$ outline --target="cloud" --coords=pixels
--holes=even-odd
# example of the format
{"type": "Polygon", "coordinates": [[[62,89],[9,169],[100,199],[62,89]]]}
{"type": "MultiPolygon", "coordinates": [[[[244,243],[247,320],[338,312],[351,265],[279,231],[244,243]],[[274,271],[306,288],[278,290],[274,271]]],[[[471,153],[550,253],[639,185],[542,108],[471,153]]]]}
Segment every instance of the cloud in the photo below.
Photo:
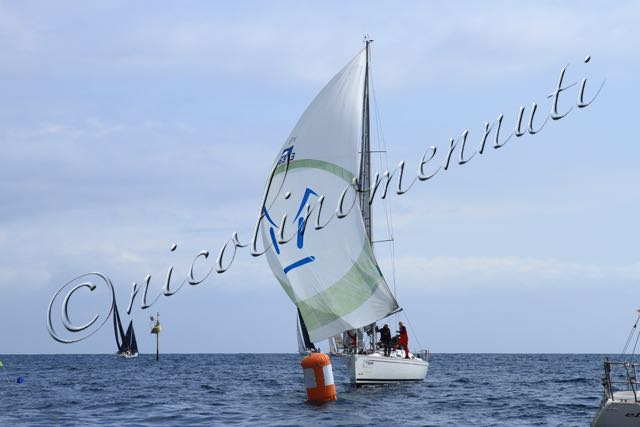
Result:
{"type": "Polygon", "coordinates": [[[589,287],[605,284],[613,284],[640,280],[640,261],[624,264],[608,264],[586,263],[550,258],[544,258],[509,256],[469,256],[465,257],[443,256],[428,258],[417,256],[404,256],[396,260],[396,269],[403,291],[412,290],[456,292],[481,289],[487,292],[498,289],[513,290],[536,290],[553,288],[558,286],[589,287]]]}
{"type": "Polygon", "coordinates": [[[32,289],[32,284],[37,284],[42,285],[51,279],[51,274],[47,271],[42,269],[34,268],[25,265],[21,266],[0,266],[0,292],[7,292],[9,289],[14,290],[18,290],[22,292],[32,289]]]}
{"type": "Polygon", "coordinates": [[[461,8],[452,4],[442,8],[427,6],[418,11],[409,11],[408,24],[390,38],[394,40],[411,40],[409,47],[396,50],[392,54],[405,54],[408,59],[395,58],[388,62],[394,65],[397,76],[394,80],[402,81],[402,77],[408,77],[408,71],[417,69],[428,72],[427,82],[463,76],[467,79],[478,80],[507,75],[521,75],[529,70],[541,69],[549,65],[556,66],[583,58],[575,55],[609,55],[633,52],[637,46],[634,35],[637,31],[634,23],[640,14],[640,8],[635,3],[626,3],[617,7],[600,8],[587,5],[581,6],[553,3],[517,4],[506,2],[494,2],[491,7],[478,3],[461,8]],[[415,38],[415,27],[426,17],[429,22],[423,29],[424,38],[415,38]],[[454,9],[456,26],[441,17],[451,14],[454,9]]]}
{"type": "Polygon", "coordinates": [[[39,63],[47,63],[49,71],[58,72],[81,70],[103,73],[151,73],[172,72],[205,74],[277,83],[322,84],[358,50],[362,33],[371,32],[376,40],[373,59],[376,81],[384,86],[402,88],[464,77],[466,81],[477,81],[500,75],[520,75],[529,70],[562,65],[568,61],[580,61],[586,54],[607,56],[634,53],[638,46],[636,23],[640,17],[640,6],[631,2],[613,5],[568,5],[549,2],[532,4],[499,2],[488,8],[485,4],[468,3],[464,6],[431,2],[398,5],[340,4],[340,13],[345,19],[335,20],[336,9],[329,7],[316,7],[295,2],[273,6],[255,5],[254,13],[245,13],[232,6],[217,5],[204,8],[198,16],[179,10],[144,9],[144,13],[134,10],[124,18],[119,7],[81,8],[71,14],[83,15],[77,26],[67,27],[68,14],[45,8],[38,13],[28,13],[16,6],[0,10],[4,39],[17,44],[4,46],[3,68],[10,70],[33,69],[39,63]],[[100,14],[100,23],[91,31],[81,22],[98,22],[96,14],[100,14]]]}
{"type": "MultiPolygon", "coordinates": [[[[556,215],[566,215],[580,210],[582,206],[569,202],[556,201],[544,204],[538,200],[534,201],[513,199],[507,200],[500,199],[496,200],[469,200],[462,197],[451,199],[432,197],[428,202],[418,203],[414,200],[405,200],[398,208],[394,207],[393,225],[397,231],[414,230],[421,227],[426,217],[431,221],[478,221],[489,220],[496,221],[526,216],[531,217],[552,217],[556,215]]],[[[382,203],[379,199],[373,202],[382,203]]],[[[407,199],[412,197],[408,194],[407,199]]]]}

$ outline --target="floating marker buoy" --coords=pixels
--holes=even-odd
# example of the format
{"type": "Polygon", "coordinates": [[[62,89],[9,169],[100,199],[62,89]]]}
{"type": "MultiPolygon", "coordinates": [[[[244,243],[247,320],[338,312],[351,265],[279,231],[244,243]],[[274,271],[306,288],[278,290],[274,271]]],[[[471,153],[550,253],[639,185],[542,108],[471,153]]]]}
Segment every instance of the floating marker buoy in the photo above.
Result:
{"type": "Polygon", "coordinates": [[[16,381],[19,384],[23,384],[24,382],[24,378],[21,376],[19,376],[16,381]]]}
{"type": "Polygon", "coordinates": [[[301,362],[304,374],[304,378],[308,401],[315,402],[336,401],[336,390],[334,382],[331,362],[329,356],[323,353],[317,353],[312,353],[304,358],[301,362]]]}

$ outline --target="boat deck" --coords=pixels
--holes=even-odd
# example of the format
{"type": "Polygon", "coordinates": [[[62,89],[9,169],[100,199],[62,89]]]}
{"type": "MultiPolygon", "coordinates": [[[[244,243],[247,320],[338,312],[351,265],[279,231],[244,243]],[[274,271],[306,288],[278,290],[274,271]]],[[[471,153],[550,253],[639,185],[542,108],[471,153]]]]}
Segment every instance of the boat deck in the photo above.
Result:
{"type": "Polygon", "coordinates": [[[613,393],[612,400],[618,402],[629,403],[640,402],[640,391],[625,390],[627,391],[617,391],[613,393]]]}

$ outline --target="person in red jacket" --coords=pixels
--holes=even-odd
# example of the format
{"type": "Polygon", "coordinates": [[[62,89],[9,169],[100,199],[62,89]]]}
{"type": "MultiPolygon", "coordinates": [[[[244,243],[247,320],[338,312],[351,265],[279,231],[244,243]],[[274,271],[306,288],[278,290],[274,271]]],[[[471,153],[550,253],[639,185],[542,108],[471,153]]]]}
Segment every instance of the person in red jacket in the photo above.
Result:
{"type": "Polygon", "coordinates": [[[405,353],[405,358],[409,358],[408,337],[407,331],[405,326],[404,326],[403,322],[399,322],[399,338],[394,349],[400,346],[404,347],[405,353]]]}

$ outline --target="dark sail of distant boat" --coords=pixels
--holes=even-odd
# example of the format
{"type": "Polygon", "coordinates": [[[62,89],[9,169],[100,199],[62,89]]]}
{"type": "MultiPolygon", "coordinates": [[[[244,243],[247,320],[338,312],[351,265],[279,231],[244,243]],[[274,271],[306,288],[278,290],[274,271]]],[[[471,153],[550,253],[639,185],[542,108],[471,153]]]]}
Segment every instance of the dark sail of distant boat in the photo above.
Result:
{"type": "Polygon", "coordinates": [[[114,305],[113,319],[114,323],[114,331],[118,350],[117,354],[127,358],[136,357],[138,354],[138,348],[132,321],[130,322],[125,335],[122,325],[118,310],[116,305],[114,305]]]}
{"type": "Polygon", "coordinates": [[[118,349],[118,353],[120,353],[122,348],[125,341],[125,334],[122,327],[121,321],[117,307],[117,306],[114,302],[113,318],[115,338],[118,349]]]}
{"type": "Polygon", "coordinates": [[[129,353],[136,354],[138,353],[137,343],[134,330],[133,329],[133,325],[131,321],[128,327],[127,331],[125,335],[125,339],[123,345],[125,353],[127,350],[129,353]]]}

